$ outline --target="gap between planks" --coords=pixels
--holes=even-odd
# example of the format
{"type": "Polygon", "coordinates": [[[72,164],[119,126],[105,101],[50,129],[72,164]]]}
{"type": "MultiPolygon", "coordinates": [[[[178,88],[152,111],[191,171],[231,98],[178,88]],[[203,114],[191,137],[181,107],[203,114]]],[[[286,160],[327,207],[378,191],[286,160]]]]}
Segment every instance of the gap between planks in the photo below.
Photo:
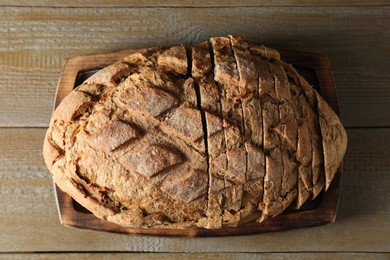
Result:
{"type": "Polygon", "coordinates": [[[90,8],[90,6],[102,8],[129,7],[152,8],[157,8],[194,7],[198,8],[229,7],[347,7],[388,6],[389,2],[385,0],[378,0],[374,1],[364,0],[342,0],[344,1],[332,0],[328,1],[324,0],[317,1],[313,5],[313,1],[307,0],[295,1],[291,0],[277,1],[267,0],[263,1],[249,0],[238,1],[234,0],[212,1],[206,0],[198,0],[194,5],[194,1],[190,0],[163,0],[158,2],[151,0],[129,1],[124,2],[122,1],[88,1],[72,0],[68,1],[60,0],[44,0],[31,4],[31,2],[23,0],[4,0],[0,5],[6,7],[26,7],[30,8],[35,7],[64,8],[75,8],[79,7],[90,8]]]}

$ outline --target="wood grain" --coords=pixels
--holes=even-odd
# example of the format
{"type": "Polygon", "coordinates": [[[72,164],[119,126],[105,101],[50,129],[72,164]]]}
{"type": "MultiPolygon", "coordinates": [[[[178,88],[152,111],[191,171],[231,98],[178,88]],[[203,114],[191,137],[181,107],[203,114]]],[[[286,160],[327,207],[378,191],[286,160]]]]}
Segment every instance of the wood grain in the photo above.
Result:
{"type": "Polygon", "coordinates": [[[129,236],[67,228],[60,226],[55,203],[50,174],[45,168],[41,156],[42,150],[41,145],[46,129],[37,129],[1,128],[0,135],[0,157],[16,162],[28,154],[26,150],[31,152],[30,158],[23,164],[0,165],[0,192],[0,221],[1,225],[0,252],[83,251],[134,251],[145,252],[244,252],[248,253],[263,252],[375,252],[388,252],[390,245],[390,198],[386,196],[390,182],[390,132],[388,128],[368,129],[348,129],[349,145],[345,160],[341,194],[337,221],[330,225],[312,228],[300,229],[283,232],[246,236],[202,239],[129,236]]]}
{"type": "Polygon", "coordinates": [[[373,129],[369,127],[390,127],[390,94],[390,61],[387,56],[390,52],[390,9],[388,1],[348,0],[313,1],[305,0],[260,1],[250,0],[236,1],[182,0],[131,0],[127,1],[83,0],[2,0],[0,4],[0,243],[0,259],[173,259],[190,259],[194,258],[217,259],[389,259],[390,243],[390,199],[386,195],[390,186],[390,128],[373,129]],[[59,224],[50,173],[46,169],[42,157],[42,142],[52,110],[56,86],[64,60],[74,56],[109,52],[132,48],[195,42],[214,36],[227,34],[244,35],[251,41],[279,48],[322,53],[329,56],[334,73],[343,121],[346,126],[367,128],[348,130],[349,144],[345,160],[341,194],[337,221],[331,225],[276,233],[237,237],[200,239],[145,237],[135,237],[66,228],[59,224]],[[160,252],[120,254],[117,251],[160,252]],[[197,252],[205,253],[186,254],[177,252],[197,252]],[[20,129],[11,127],[36,127],[20,129]]]}
{"type": "Polygon", "coordinates": [[[56,253],[10,254],[4,254],[0,255],[0,259],[8,260],[31,259],[29,260],[52,259],[86,260],[92,259],[96,260],[119,259],[155,260],[180,259],[190,260],[195,259],[222,259],[226,260],[243,259],[250,260],[254,259],[267,260],[298,259],[306,260],[316,259],[320,260],[324,259],[341,260],[358,260],[362,259],[367,260],[375,260],[388,259],[390,255],[387,253],[309,253],[302,252],[298,253],[56,253]]]}
{"type": "Polygon", "coordinates": [[[307,0],[281,0],[277,1],[265,0],[260,1],[252,0],[243,0],[239,1],[233,0],[222,0],[218,1],[202,0],[195,1],[189,0],[162,0],[158,1],[148,0],[132,0],[128,1],[118,0],[110,0],[112,1],[103,0],[43,0],[32,2],[28,0],[3,0],[0,5],[8,6],[25,6],[29,7],[34,6],[70,7],[88,7],[92,6],[99,7],[131,7],[135,6],[142,7],[215,7],[238,6],[367,6],[375,6],[388,4],[388,1],[382,0],[377,0],[373,1],[365,0],[318,0],[313,3],[313,1],[307,0]]]}
{"type": "MultiPolygon", "coordinates": [[[[377,7],[242,7],[220,8],[117,8],[110,7],[98,8],[86,8],[44,7],[40,8],[4,7],[0,8],[0,104],[0,126],[13,127],[47,127],[55,94],[55,86],[65,57],[106,52],[130,48],[198,42],[211,36],[232,34],[245,36],[251,41],[265,44],[272,47],[322,53],[329,56],[332,66],[338,91],[343,122],[347,126],[390,126],[390,118],[386,111],[390,111],[390,92],[388,88],[390,81],[390,60],[383,57],[390,52],[388,29],[390,25],[390,10],[389,6],[377,7]]],[[[82,1],[74,1],[75,5],[82,1]]]]}

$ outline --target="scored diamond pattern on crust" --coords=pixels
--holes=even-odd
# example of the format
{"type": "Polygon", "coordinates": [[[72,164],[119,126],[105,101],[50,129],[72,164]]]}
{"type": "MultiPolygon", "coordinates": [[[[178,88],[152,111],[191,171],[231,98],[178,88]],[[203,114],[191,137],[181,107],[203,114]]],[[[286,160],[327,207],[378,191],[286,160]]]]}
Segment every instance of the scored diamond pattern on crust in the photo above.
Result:
{"type": "Polygon", "coordinates": [[[125,154],[119,159],[120,163],[124,165],[128,169],[136,172],[142,175],[148,179],[161,172],[173,166],[180,164],[184,162],[184,156],[178,152],[173,151],[171,147],[166,147],[159,145],[146,145],[138,149],[130,151],[125,154]]]}

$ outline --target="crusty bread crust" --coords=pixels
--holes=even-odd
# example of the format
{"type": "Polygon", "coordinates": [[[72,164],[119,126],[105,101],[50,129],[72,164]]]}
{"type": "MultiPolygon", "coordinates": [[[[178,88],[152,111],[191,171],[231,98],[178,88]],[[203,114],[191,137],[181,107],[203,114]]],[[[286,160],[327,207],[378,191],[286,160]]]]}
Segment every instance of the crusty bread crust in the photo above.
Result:
{"type": "Polygon", "coordinates": [[[319,120],[321,128],[322,140],[324,153],[325,173],[326,181],[325,186],[325,190],[328,189],[332,181],[337,170],[341,163],[347,148],[347,137],[346,132],[339,119],[339,118],[322,97],[316,92],[317,102],[318,106],[319,120]]]}

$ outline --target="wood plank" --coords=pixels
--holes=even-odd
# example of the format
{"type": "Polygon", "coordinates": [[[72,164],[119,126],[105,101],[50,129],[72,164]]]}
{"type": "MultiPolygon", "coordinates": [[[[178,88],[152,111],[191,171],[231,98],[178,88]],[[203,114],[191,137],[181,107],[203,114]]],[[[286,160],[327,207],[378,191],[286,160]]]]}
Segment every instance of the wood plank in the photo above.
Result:
{"type": "Polygon", "coordinates": [[[41,145],[46,129],[1,128],[0,133],[0,194],[0,221],[1,225],[0,252],[96,251],[181,252],[282,252],[387,252],[390,247],[390,198],[382,195],[387,193],[390,182],[390,152],[390,128],[370,129],[348,129],[349,145],[345,161],[338,215],[335,223],[319,227],[256,235],[246,236],[211,238],[175,238],[136,236],[129,236],[99,232],[66,228],[60,225],[55,204],[50,174],[45,168],[41,154],[42,150],[41,145]],[[7,159],[15,162],[22,160],[20,164],[16,163],[3,164],[7,159]]]}
{"type": "Polygon", "coordinates": [[[9,128],[9,129],[0,129],[0,179],[3,181],[8,181],[16,183],[23,180],[42,181],[47,181],[51,180],[51,176],[44,164],[42,153],[42,148],[45,131],[41,129],[15,129],[9,128]]]}
{"type": "Polygon", "coordinates": [[[240,0],[242,1],[228,0],[215,1],[205,0],[199,0],[195,2],[192,0],[162,0],[158,1],[148,0],[129,0],[131,1],[113,0],[109,1],[105,0],[43,0],[32,2],[28,0],[3,0],[0,4],[0,6],[23,6],[32,7],[30,6],[39,7],[88,7],[92,6],[97,7],[135,7],[133,6],[142,7],[218,7],[237,6],[256,7],[260,6],[264,7],[269,6],[372,6],[387,5],[390,3],[385,0],[377,0],[373,1],[365,0],[318,0],[313,3],[313,1],[307,0],[281,0],[277,1],[267,0],[258,1],[254,0],[240,0]]]}
{"type": "Polygon", "coordinates": [[[363,259],[368,260],[373,259],[374,260],[389,259],[389,253],[310,253],[300,252],[298,253],[26,253],[4,254],[0,254],[0,259],[8,260],[31,259],[29,260],[52,259],[87,260],[92,259],[99,260],[114,259],[112,260],[121,259],[154,260],[177,259],[222,259],[226,260],[241,259],[259,259],[264,260],[295,259],[311,260],[311,259],[356,260],[363,259]]]}
{"type": "Polygon", "coordinates": [[[390,35],[388,31],[390,24],[390,7],[384,7],[274,7],[242,8],[63,8],[38,8],[2,7],[0,11],[0,107],[0,126],[19,126],[44,127],[48,125],[54,98],[55,88],[63,61],[66,57],[107,52],[131,48],[198,42],[212,36],[231,34],[246,36],[250,41],[261,43],[277,48],[316,52],[328,55],[331,61],[338,90],[342,117],[345,126],[390,126],[390,119],[386,112],[390,110],[389,74],[390,60],[382,58],[384,54],[390,52],[390,35]],[[208,17],[219,17],[212,20],[208,17]]]}

